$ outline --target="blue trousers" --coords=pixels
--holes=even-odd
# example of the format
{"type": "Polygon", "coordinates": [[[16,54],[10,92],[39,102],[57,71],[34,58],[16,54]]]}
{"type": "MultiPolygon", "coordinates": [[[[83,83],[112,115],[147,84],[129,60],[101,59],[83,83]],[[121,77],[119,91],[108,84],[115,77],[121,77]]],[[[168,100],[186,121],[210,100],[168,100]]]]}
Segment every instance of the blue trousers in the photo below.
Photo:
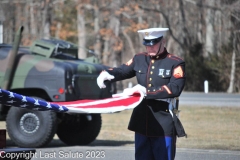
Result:
{"type": "Polygon", "coordinates": [[[174,160],[176,151],[176,137],[149,137],[142,135],[138,133],[135,133],[135,160],[174,160]]]}

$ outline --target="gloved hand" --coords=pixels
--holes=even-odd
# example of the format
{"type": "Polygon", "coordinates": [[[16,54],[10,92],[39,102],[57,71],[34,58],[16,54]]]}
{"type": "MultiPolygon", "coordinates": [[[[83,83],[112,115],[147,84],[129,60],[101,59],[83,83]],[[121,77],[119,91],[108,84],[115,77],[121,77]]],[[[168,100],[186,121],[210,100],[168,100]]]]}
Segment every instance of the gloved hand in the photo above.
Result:
{"type": "Polygon", "coordinates": [[[97,83],[100,89],[101,88],[106,88],[105,84],[104,83],[105,80],[110,80],[116,78],[114,76],[109,74],[108,72],[104,71],[102,71],[98,77],[97,79],[97,83]]]}
{"type": "Polygon", "coordinates": [[[135,92],[139,91],[143,93],[145,97],[146,95],[146,88],[143,86],[139,84],[135,85],[135,86],[131,88],[127,88],[123,90],[123,93],[127,95],[131,95],[135,92]]]}

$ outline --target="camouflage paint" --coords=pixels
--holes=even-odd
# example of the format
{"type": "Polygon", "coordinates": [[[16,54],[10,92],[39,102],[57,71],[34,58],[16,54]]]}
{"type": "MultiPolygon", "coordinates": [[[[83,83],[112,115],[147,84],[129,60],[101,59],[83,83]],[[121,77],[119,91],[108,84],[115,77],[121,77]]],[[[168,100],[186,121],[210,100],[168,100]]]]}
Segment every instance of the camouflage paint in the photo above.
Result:
{"type": "Polygon", "coordinates": [[[19,46],[22,36],[22,31],[23,33],[24,28],[22,25],[18,30],[15,35],[13,46],[11,52],[8,54],[11,55],[9,58],[6,69],[3,82],[1,83],[1,87],[4,89],[8,89],[10,88],[14,72],[14,68],[13,68],[15,60],[16,60],[19,46]]]}
{"type": "MultiPolygon", "coordinates": [[[[65,101],[83,99],[94,99],[107,97],[111,96],[110,93],[110,85],[108,88],[100,90],[96,83],[96,79],[100,72],[110,67],[99,64],[91,63],[91,57],[87,61],[83,60],[67,60],[52,58],[44,57],[42,52],[41,55],[32,54],[30,48],[23,47],[19,47],[17,62],[12,84],[11,86],[11,90],[22,89],[40,89],[45,91],[52,101],[65,101]],[[68,88],[74,85],[74,92],[72,93],[68,92],[68,88]],[[62,95],[57,91],[62,87],[65,91],[62,95]],[[54,95],[58,95],[61,97],[58,99],[53,99],[54,95]]],[[[0,45],[0,82],[2,82],[6,67],[4,67],[8,62],[9,54],[11,46],[4,47],[0,45]]]]}

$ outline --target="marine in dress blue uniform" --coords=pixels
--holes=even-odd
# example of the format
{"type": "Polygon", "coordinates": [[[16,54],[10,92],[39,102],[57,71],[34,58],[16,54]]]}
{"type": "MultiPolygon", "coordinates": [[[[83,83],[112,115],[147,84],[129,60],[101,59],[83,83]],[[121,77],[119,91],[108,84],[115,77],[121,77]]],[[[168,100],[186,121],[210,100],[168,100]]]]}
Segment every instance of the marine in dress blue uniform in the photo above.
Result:
{"type": "Polygon", "coordinates": [[[143,88],[146,89],[146,95],[142,102],[133,110],[129,124],[128,129],[135,132],[135,160],[174,160],[176,149],[176,136],[186,136],[184,130],[179,120],[169,107],[172,99],[179,96],[184,88],[186,76],[185,75],[185,62],[180,58],[172,54],[168,53],[167,49],[163,46],[163,37],[168,28],[152,28],[148,29],[137,31],[144,36],[143,43],[146,46],[152,46],[157,45],[157,49],[156,54],[150,55],[151,51],[147,47],[147,52],[139,53],[127,62],[119,67],[109,69],[101,76],[102,72],[99,76],[98,81],[100,79],[105,80],[118,81],[130,78],[136,76],[138,84],[143,88]],[[178,135],[179,131],[183,131],[178,135]]]}

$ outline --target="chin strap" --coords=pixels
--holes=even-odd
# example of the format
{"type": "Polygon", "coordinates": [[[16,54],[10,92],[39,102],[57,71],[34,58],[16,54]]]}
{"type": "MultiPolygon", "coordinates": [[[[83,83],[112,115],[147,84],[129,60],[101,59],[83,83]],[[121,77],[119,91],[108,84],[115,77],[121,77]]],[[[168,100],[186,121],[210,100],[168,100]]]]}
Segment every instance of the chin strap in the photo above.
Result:
{"type": "Polygon", "coordinates": [[[162,46],[162,42],[160,45],[157,53],[156,56],[159,56],[160,54],[160,50],[162,46]]]}

